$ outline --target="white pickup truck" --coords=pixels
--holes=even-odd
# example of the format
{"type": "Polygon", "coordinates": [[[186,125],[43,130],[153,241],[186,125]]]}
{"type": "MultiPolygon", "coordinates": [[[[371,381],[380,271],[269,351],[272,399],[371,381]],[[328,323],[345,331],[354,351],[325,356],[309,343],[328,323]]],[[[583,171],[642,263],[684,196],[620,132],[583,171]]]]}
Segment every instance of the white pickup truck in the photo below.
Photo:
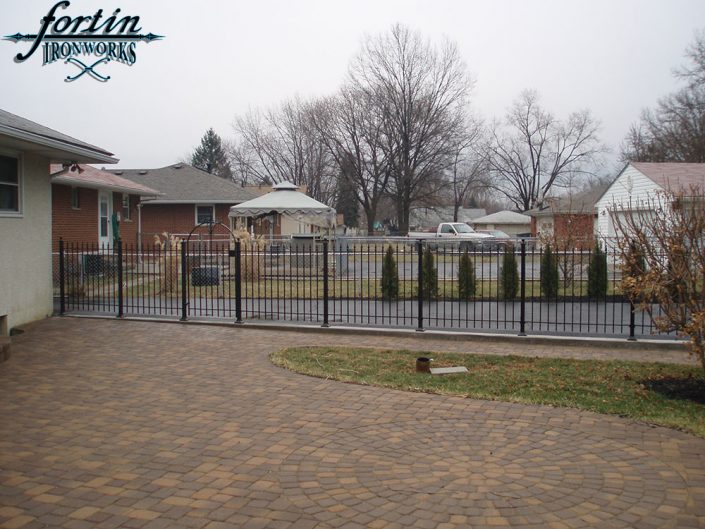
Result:
{"type": "Polygon", "coordinates": [[[452,246],[458,246],[461,251],[465,250],[469,250],[486,242],[489,242],[495,239],[491,235],[474,231],[471,227],[464,223],[453,222],[439,223],[436,232],[409,232],[407,237],[418,239],[447,239],[452,246]]]}

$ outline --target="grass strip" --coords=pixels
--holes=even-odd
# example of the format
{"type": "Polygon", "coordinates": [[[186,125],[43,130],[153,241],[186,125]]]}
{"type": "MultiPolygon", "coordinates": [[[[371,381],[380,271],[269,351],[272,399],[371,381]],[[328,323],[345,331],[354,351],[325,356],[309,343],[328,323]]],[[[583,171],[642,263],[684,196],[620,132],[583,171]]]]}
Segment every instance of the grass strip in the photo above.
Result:
{"type": "Polygon", "coordinates": [[[417,351],[335,347],[296,347],[273,353],[271,359],[275,365],[303,374],[353,383],[378,386],[407,391],[422,392],[490,400],[569,407],[622,416],[640,421],[680,429],[705,438],[705,382],[701,368],[693,366],[625,361],[606,361],[447,353],[423,353],[417,351]],[[434,376],[415,372],[415,359],[421,356],[433,357],[432,367],[466,366],[470,373],[442,376],[434,376]]]}

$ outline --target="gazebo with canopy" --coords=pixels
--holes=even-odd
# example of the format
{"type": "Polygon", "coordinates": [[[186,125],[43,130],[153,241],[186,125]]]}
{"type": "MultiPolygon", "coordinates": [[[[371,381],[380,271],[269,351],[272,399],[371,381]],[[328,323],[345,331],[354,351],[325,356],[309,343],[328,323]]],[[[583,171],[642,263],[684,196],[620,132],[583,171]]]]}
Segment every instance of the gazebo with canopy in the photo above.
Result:
{"type": "Polygon", "coordinates": [[[271,192],[256,198],[231,207],[229,211],[233,226],[236,218],[270,219],[270,236],[274,234],[272,229],[278,217],[291,219],[300,224],[305,224],[316,226],[329,232],[336,226],[336,210],[298,191],[298,187],[290,182],[282,182],[273,186],[271,192]]]}

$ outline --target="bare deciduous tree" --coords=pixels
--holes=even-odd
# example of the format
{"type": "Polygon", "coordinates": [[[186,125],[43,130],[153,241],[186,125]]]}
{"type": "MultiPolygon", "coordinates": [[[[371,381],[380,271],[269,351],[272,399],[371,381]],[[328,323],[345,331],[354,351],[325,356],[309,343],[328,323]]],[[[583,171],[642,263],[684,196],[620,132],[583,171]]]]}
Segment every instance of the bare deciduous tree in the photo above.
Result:
{"type": "Polygon", "coordinates": [[[482,123],[478,118],[470,117],[457,140],[454,154],[446,175],[453,193],[453,221],[457,222],[460,208],[466,205],[471,195],[476,195],[488,187],[488,164],[486,154],[482,146],[484,131],[482,123]]]}
{"type": "Polygon", "coordinates": [[[438,48],[423,40],[420,35],[400,25],[394,25],[389,32],[367,39],[350,68],[349,81],[351,86],[372,98],[382,113],[385,139],[384,150],[391,169],[390,187],[396,203],[398,228],[403,233],[408,232],[410,208],[413,203],[434,195],[442,184],[442,174],[451,161],[456,137],[464,122],[464,110],[471,85],[469,77],[455,45],[448,41],[438,48]]]}
{"type": "Polygon", "coordinates": [[[578,175],[590,175],[599,154],[605,150],[598,140],[599,125],[587,110],[572,113],[564,123],[540,106],[536,91],[524,91],[509,110],[503,126],[496,124],[488,148],[490,165],[495,177],[495,187],[520,209],[525,210],[541,205],[551,189],[573,179],[578,175]]]}
{"type": "Polygon", "coordinates": [[[324,202],[329,202],[335,192],[335,166],[329,152],[314,126],[312,116],[319,102],[304,102],[296,98],[286,102],[276,109],[269,110],[264,113],[253,111],[244,116],[237,117],[233,125],[237,135],[237,141],[231,152],[234,159],[233,164],[240,178],[252,179],[260,183],[289,181],[297,185],[306,185],[310,196],[324,202]]]}
{"type": "Polygon", "coordinates": [[[618,237],[618,246],[623,262],[623,290],[637,307],[648,312],[657,328],[663,331],[673,331],[690,338],[690,349],[705,370],[705,195],[702,188],[694,188],[687,192],[667,192],[651,197],[637,208],[617,207],[613,217],[618,237]]]}
{"type": "Polygon", "coordinates": [[[314,122],[322,139],[327,146],[331,155],[340,169],[339,178],[349,178],[357,191],[356,197],[365,212],[368,234],[372,234],[379,204],[386,191],[390,176],[390,167],[384,143],[384,122],[382,114],[374,99],[367,93],[350,86],[344,86],[337,96],[326,99],[314,116],[314,122]]]}
{"type": "Polygon", "coordinates": [[[683,162],[700,163],[705,162],[705,32],[700,32],[686,54],[689,64],[675,71],[676,76],[686,81],[687,85],[682,89],[659,100],[656,108],[643,110],[639,123],[632,125],[620,148],[623,161],[667,162],[683,162]]]}

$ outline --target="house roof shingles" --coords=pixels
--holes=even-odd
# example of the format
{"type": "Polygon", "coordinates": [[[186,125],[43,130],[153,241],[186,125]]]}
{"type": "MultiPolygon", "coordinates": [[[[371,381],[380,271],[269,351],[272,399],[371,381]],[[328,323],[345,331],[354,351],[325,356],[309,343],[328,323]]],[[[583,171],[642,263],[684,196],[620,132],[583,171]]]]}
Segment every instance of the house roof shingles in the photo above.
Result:
{"type": "Polygon", "coordinates": [[[595,213],[595,204],[602,196],[610,184],[605,184],[596,186],[584,191],[564,196],[552,198],[547,200],[544,206],[527,211],[526,214],[532,216],[538,216],[558,214],[591,214],[595,213]]]}
{"type": "Polygon", "coordinates": [[[531,218],[527,215],[505,210],[474,219],[471,223],[476,224],[516,224],[521,225],[530,223],[531,218]]]}
{"type": "Polygon", "coordinates": [[[138,184],[158,190],[162,195],[153,200],[142,201],[157,204],[198,203],[227,204],[234,205],[255,198],[257,194],[233,182],[208,173],[187,164],[179,163],[156,169],[112,169],[108,171],[138,184]]]}
{"type": "Polygon", "coordinates": [[[88,165],[80,164],[76,170],[75,166],[67,167],[56,164],[51,164],[50,171],[53,184],[68,185],[79,187],[106,189],[143,196],[155,196],[160,195],[159,191],[153,189],[126,179],[114,174],[88,165]]]}
{"type": "Polygon", "coordinates": [[[665,190],[677,192],[687,192],[694,188],[705,190],[705,163],[682,163],[678,162],[664,163],[631,162],[632,166],[665,190]]]}
{"type": "Polygon", "coordinates": [[[82,141],[30,120],[0,109],[0,135],[5,135],[14,138],[45,145],[49,142],[65,146],[69,149],[79,150],[84,153],[95,156],[103,162],[113,163],[117,161],[113,158],[113,153],[107,151],[99,147],[82,141]]]}

